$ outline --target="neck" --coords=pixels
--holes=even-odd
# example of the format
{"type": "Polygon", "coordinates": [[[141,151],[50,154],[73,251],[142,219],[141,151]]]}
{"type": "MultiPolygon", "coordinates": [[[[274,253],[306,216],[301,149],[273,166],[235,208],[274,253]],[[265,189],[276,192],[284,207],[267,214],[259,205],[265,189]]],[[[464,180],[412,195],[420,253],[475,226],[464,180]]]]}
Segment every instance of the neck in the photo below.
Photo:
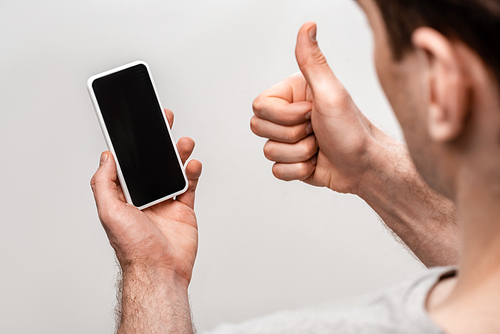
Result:
{"type": "MultiPolygon", "coordinates": [[[[462,243],[460,269],[455,287],[451,293],[445,305],[452,306],[455,311],[475,312],[481,312],[485,315],[500,309],[500,182],[490,173],[486,173],[484,169],[488,167],[489,162],[494,167],[493,158],[488,160],[475,159],[478,166],[470,168],[464,168],[460,172],[457,179],[456,196],[457,211],[462,237],[462,243]]],[[[497,313],[489,315],[497,317],[497,313]]]]}
{"type": "Polygon", "coordinates": [[[500,183],[478,177],[482,175],[487,175],[491,177],[491,174],[477,173],[478,170],[464,169],[459,174],[457,179],[456,196],[457,211],[462,237],[460,268],[457,279],[438,284],[430,294],[427,306],[432,318],[448,333],[500,333],[500,319],[497,314],[500,307],[500,192],[497,188],[500,183]]]}
{"type": "Polygon", "coordinates": [[[455,180],[455,199],[462,237],[462,243],[460,269],[457,291],[463,286],[469,289],[474,287],[487,286],[486,282],[494,282],[500,296],[500,151],[498,141],[498,133],[500,121],[499,98],[497,87],[483,87],[476,92],[476,97],[468,123],[468,136],[466,136],[467,144],[463,146],[462,155],[455,161],[459,167],[455,180]]]}
{"type": "MultiPolygon", "coordinates": [[[[459,175],[459,183],[457,187],[457,207],[462,235],[462,244],[459,281],[457,288],[466,285],[468,290],[472,286],[477,287],[482,285],[487,281],[494,279],[498,286],[497,290],[500,294],[500,183],[495,179],[491,180],[492,173],[479,172],[466,168],[459,175]]],[[[487,164],[483,163],[480,169],[487,168],[487,164]]]]}

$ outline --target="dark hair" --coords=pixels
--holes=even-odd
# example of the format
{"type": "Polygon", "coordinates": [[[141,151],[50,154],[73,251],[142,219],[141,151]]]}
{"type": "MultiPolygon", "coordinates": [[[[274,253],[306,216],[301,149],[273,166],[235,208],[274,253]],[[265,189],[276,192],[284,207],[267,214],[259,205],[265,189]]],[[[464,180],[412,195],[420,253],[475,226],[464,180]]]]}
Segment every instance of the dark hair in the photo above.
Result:
{"type": "Polygon", "coordinates": [[[395,60],[401,60],[408,51],[412,49],[411,35],[417,27],[427,26],[435,29],[450,38],[455,38],[461,40],[477,53],[494,73],[498,82],[500,82],[500,0],[375,0],[381,12],[387,28],[393,56],[395,60]]]}

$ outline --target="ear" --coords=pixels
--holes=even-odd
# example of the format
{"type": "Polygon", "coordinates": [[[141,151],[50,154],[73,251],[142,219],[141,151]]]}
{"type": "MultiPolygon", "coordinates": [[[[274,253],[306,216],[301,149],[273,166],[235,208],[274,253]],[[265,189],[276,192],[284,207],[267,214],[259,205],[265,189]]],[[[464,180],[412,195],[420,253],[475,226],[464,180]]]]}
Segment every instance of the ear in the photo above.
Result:
{"type": "Polygon", "coordinates": [[[440,142],[448,142],[457,139],[463,132],[470,107],[469,87],[469,80],[467,74],[465,60],[461,55],[460,49],[464,47],[459,41],[451,40],[432,28],[422,27],[416,29],[412,36],[412,41],[417,52],[422,54],[426,73],[425,84],[428,90],[428,128],[430,136],[433,140],[440,142]]]}

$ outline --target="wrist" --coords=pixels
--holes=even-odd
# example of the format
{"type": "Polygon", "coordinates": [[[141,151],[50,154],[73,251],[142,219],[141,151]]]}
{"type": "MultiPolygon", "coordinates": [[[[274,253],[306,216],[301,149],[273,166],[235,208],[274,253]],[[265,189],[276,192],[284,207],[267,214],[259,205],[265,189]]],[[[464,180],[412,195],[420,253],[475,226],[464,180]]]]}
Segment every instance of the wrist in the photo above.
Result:
{"type": "Polygon", "coordinates": [[[415,168],[407,150],[405,146],[383,133],[384,137],[371,140],[368,150],[366,151],[371,153],[366,159],[367,165],[359,180],[355,193],[357,195],[366,201],[376,198],[383,198],[387,196],[380,196],[382,191],[388,195],[387,191],[398,187],[401,180],[416,177],[418,173],[415,168]]]}
{"type": "Polygon", "coordinates": [[[162,332],[175,333],[193,333],[187,286],[188,282],[171,272],[160,267],[134,264],[122,267],[122,279],[120,283],[118,315],[119,319],[117,332],[121,334],[144,333],[158,333],[162,332]]]}
{"type": "Polygon", "coordinates": [[[189,280],[178,274],[174,271],[168,268],[158,265],[145,262],[136,261],[125,263],[127,264],[120,263],[123,282],[124,283],[129,280],[146,286],[151,289],[168,287],[170,291],[182,294],[187,294],[189,284],[189,280]]]}

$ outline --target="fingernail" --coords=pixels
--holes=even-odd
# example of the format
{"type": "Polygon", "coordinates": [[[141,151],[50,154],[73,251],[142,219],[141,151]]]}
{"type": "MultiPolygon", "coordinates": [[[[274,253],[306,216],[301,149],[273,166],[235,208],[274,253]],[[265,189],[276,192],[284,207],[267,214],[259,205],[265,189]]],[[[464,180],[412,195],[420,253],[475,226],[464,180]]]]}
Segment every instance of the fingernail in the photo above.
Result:
{"type": "Polygon", "coordinates": [[[307,135],[311,134],[313,131],[312,127],[312,123],[310,121],[306,128],[306,131],[307,135]]]}
{"type": "Polygon", "coordinates": [[[310,111],[305,115],[305,119],[307,120],[311,119],[311,111],[310,111]]]}
{"type": "Polygon", "coordinates": [[[318,165],[317,164],[317,155],[315,155],[312,159],[311,157],[311,162],[313,165],[314,166],[318,165]]]}
{"type": "Polygon", "coordinates": [[[108,154],[104,152],[101,154],[100,161],[100,166],[101,166],[106,163],[106,162],[108,158],[108,154]]]}
{"type": "Polygon", "coordinates": [[[315,24],[309,31],[309,36],[311,40],[311,41],[316,42],[317,27],[315,24]]]}

